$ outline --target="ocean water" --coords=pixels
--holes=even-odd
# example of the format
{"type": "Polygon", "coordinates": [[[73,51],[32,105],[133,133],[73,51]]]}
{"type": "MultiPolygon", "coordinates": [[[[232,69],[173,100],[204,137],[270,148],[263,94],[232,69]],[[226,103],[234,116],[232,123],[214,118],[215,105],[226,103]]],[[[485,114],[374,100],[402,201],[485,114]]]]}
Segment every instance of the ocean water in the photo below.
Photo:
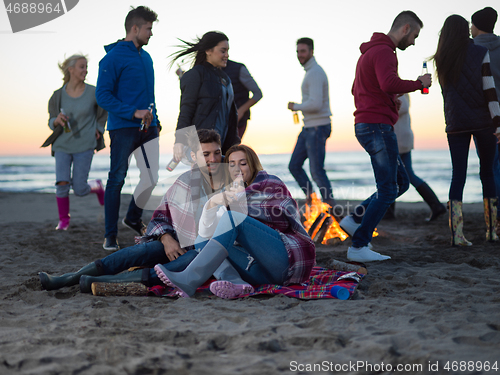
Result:
{"type": "MultiPolygon", "coordinates": [[[[341,152],[327,153],[325,167],[328,176],[333,186],[336,199],[363,200],[375,191],[375,183],[369,157],[363,150],[359,152],[341,152]]],[[[47,156],[20,156],[10,157],[2,156],[0,160],[0,191],[13,192],[31,192],[50,193],[55,191],[55,163],[54,158],[47,156]]],[[[451,178],[451,162],[448,150],[413,150],[412,155],[414,172],[429,184],[442,202],[446,202],[448,198],[448,191],[451,178]]],[[[304,198],[304,195],[287,169],[291,154],[259,155],[263,166],[268,173],[276,175],[284,181],[295,198],[304,198]]],[[[464,193],[464,203],[482,202],[481,184],[479,178],[479,163],[475,150],[471,150],[469,154],[469,164],[467,181],[464,193]]],[[[165,154],[160,156],[160,181],[153,194],[157,196],[162,196],[180,174],[188,170],[188,166],[180,164],[173,172],[166,171],[165,167],[171,159],[172,155],[165,154]]],[[[90,179],[100,178],[106,183],[109,167],[109,155],[102,155],[96,154],[94,158],[89,176],[90,179]]],[[[123,192],[132,194],[135,186],[139,180],[139,171],[132,159],[123,192]]],[[[414,188],[410,188],[398,201],[415,202],[423,200],[414,188]]],[[[305,169],[309,175],[308,161],[305,162],[305,169]]]]}

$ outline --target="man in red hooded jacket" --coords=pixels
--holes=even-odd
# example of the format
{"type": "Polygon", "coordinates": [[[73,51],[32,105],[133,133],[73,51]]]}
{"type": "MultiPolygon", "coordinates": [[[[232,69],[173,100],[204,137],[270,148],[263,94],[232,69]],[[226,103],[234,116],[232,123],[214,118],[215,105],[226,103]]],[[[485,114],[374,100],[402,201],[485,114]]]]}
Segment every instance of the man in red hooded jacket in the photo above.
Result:
{"type": "Polygon", "coordinates": [[[377,191],[357,207],[352,215],[345,217],[339,225],[352,236],[352,246],[348,250],[347,259],[362,262],[391,259],[370,249],[372,233],[384,215],[387,209],[409,186],[409,180],[398,152],[397,140],[393,128],[398,119],[399,95],[431,86],[431,74],[422,75],[416,80],[402,80],[398,75],[398,63],[395,49],[404,50],[415,43],[423,24],[414,12],[404,10],[396,17],[388,34],[374,33],[370,41],[362,44],[360,48],[362,54],[358,61],[352,91],[355,101],[356,109],[354,113],[356,138],[370,156],[377,186],[377,191]]]}

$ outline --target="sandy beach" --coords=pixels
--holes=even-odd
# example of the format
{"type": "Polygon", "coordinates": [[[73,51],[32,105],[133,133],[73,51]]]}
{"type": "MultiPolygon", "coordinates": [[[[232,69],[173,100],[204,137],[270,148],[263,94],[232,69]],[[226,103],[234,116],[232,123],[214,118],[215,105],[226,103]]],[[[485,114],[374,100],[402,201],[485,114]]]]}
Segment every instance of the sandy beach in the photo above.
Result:
{"type": "MultiPolygon", "coordinates": [[[[233,300],[222,300],[210,294],[202,294],[190,299],[176,299],[152,297],[99,297],[80,293],[78,286],[48,292],[42,289],[37,275],[40,270],[53,274],[75,271],[85,264],[108,255],[101,247],[104,228],[103,210],[93,195],[81,198],[71,196],[71,226],[67,232],[55,231],[57,209],[54,195],[27,193],[0,193],[1,242],[0,247],[1,296],[0,309],[0,374],[238,374],[341,373],[350,374],[429,373],[447,374],[458,373],[491,374],[500,373],[500,243],[486,243],[482,204],[464,204],[466,238],[475,245],[467,248],[454,248],[449,245],[449,232],[446,215],[430,225],[424,221],[428,213],[425,203],[397,203],[397,220],[381,222],[378,228],[380,235],[372,241],[375,249],[392,257],[389,261],[368,264],[368,274],[351,300],[302,300],[281,296],[262,296],[233,300]]],[[[346,260],[346,252],[351,240],[347,240],[335,247],[317,246],[317,264],[325,268],[332,259],[346,260]]],[[[119,240],[122,246],[133,245],[133,232],[120,225],[119,240]]],[[[122,197],[122,218],[130,198],[122,197]]]]}

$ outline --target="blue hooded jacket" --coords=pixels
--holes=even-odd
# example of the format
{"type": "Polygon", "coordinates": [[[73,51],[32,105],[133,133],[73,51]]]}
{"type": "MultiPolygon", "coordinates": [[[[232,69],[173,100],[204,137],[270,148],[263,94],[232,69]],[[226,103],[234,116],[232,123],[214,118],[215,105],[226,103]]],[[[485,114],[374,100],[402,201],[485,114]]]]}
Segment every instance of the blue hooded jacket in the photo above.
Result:
{"type": "Polygon", "coordinates": [[[157,118],[154,91],[154,75],[153,62],[149,54],[143,49],[138,50],[132,41],[125,41],[121,40],[104,47],[107,53],[99,63],[99,71],[96,89],[96,99],[99,106],[108,111],[107,131],[125,128],[133,128],[140,127],[141,120],[134,117],[135,110],[147,109],[151,103],[155,103],[151,126],[157,126],[157,118]]]}

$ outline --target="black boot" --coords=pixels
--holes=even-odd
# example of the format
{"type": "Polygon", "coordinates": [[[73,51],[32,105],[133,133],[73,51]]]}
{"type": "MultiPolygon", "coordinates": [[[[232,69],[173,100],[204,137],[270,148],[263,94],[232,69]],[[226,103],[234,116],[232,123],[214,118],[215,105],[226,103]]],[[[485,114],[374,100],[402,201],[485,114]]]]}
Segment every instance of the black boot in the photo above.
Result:
{"type": "Polygon", "coordinates": [[[67,286],[77,285],[82,275],[86,275],[97,276],[99,273],[96,264],[93,262],[81,268],[79,271],[73,273],[69,273],[59,276],[52,276],[46,273],[42,272],[39,273],[40,281],[44,290],[55,290],[67,286]]]}
{"type": "Polygon", "coordinates": [[[441,215],[447,212],[446,208],[439,200],[436,195],[430,187],[425,182],[416,188],[417,192],[421,195],[424,200],[429,206],[432,211],[430,217],[425,220],[427,221],[432,221],[441,215]]]}
{"type": "Polygon", "coordinates": [[[142,277],[143,273],[143,269],[141,269],[128,272],[124,272],[119,274],[113,275],[107,275],[92,277],[95,275],[87,276],[82,276],[79,281],[80,289],[81,293],[90,293],[92,284],[96,282],[109,283],[135,282],[140,283],[143,281],[142,277]]]}

